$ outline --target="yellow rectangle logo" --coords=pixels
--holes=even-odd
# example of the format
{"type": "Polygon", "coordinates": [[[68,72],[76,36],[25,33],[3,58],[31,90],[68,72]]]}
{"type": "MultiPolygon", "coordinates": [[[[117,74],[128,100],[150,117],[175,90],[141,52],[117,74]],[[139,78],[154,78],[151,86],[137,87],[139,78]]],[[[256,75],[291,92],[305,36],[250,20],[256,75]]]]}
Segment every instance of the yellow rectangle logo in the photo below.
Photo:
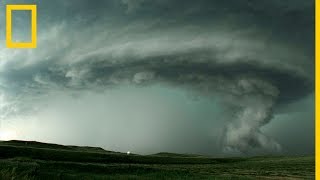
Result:
{"type": "Polygon", "coordinates": [[[8,48],[36,48],[37,46],[37,6],[35,5],[7,5],[6,8],[6,44],[8,48]],[[14,11],[15,10],[30,10],[31,12],[31,42],[13,42],[12,39],[12,11],[14,11]]]}

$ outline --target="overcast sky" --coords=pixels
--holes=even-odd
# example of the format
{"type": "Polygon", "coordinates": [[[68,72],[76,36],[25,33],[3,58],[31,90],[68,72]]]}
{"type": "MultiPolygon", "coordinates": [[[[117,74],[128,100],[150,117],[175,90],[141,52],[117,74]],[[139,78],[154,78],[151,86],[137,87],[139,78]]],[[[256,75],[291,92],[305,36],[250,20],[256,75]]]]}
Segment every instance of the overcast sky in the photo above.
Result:
{"type": "MultiPolygon", "coordinates": [[[[30,1],[6,0],[3,4],[29,3],[38,5],[38,47],[34,49],[5,49],[5,6],[0,6],[0,60],[0,139],[22,139],[64,144],[98,146],[109,150],[147,154],[159,152],[195,153],[215,156],[277,154],[314,154],[314,0],[225,0],[107,0],[103,1],[81,0],[48,0],[30,1]]],[[[22,41],[30,39],[30,12],[13,12],[13,40],[22,41]]]]}

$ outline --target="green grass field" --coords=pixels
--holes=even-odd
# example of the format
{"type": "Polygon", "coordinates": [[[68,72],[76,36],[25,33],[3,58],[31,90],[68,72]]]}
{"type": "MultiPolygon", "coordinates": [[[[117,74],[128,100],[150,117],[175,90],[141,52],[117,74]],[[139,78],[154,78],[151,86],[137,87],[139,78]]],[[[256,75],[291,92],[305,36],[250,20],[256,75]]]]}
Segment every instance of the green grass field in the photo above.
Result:
{"type": "Polygon", "coordinates": [[[0,144],[0,179],[314,179],[315,172],[315,160],[313,156],[297,157],[263,157],[241,158],[215,158],[193,155],[188,155],[168,153],[162,153],[146,156],[113,152],[104,150],[100,148],[88,147],[65,146],[53,144],[48,144],[35,142],[13,141],[2,141],[0,144]]]}

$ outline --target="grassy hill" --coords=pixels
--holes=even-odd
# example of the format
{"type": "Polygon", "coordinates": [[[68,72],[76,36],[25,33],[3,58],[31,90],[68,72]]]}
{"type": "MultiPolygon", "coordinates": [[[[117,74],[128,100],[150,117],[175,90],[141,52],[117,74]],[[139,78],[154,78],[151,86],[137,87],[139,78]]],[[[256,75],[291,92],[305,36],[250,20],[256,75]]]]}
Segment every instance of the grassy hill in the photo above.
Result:
{"type": "Polygon", "coordinates": [[[145,156],[132,154],[128,155],[123,153],[108,151],[101,148],[91,147],[66,146],[54,144],[49,144],[36,142],[16,141],[0,141],[0,179],[34,179],[258,179],[314,179],[315,162],[314,157],[264,157],[242,158],[213,158],[187,154],[161,153],[145,156]]]}

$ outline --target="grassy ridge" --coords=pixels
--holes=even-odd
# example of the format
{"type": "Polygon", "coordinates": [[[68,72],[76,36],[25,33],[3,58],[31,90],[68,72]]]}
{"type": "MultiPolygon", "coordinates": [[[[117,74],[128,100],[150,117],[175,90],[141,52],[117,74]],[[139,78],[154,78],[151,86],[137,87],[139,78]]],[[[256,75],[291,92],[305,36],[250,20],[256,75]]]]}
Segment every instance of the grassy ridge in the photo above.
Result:
{"type": "Polygon", "coordinates": [[[15,177],[19,179],[115,179],[123,178],[140,179],[208,179],[216,178],[221,179],[249,179],[264,178],[281,179],[285,178],[289,179],[294,178],[314,179],[314,157],[267,157],[245,158],[210,158],[201,156],[166,153],[160,153],[153,155],[144,156],[138,155],[128,155],[121,153],[106,151],[100,148],[88,147],[65,146],[53,144],[49,144],[34,142],[10,141],[8,142],[0,142],[0,179],[11,179],[11,177],[15,177]]]}

